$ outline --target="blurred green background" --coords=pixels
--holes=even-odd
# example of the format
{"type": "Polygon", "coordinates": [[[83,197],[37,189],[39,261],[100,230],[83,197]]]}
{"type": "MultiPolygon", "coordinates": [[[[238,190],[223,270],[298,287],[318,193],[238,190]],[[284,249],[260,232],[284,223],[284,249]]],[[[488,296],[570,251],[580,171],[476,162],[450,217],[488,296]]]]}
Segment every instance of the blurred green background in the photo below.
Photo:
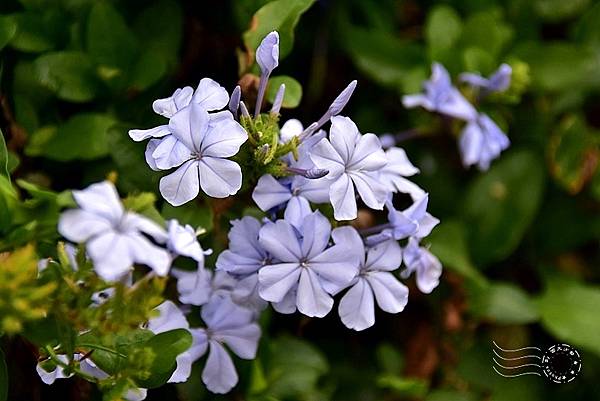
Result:
{"type": "MultiPolygon", "coordinates": [[[[277,0],[264,13],[293,47],[283,49],[278,75],[294,88],[288,106],[300,100],[298,107],[283,110],[283,118],[300,118],[306,125],[319,117],[339,91],[355,78],[360,83],[344,115],[351,115],[363,132],[394,133],[417,127],[434,127],[430,135],[418,136],[400,144],[423,173],[414,180],[430,193],[431,213],[443,221],[428,241],[445,268],[441,284],[430,296],[421,295],[412,282],[408,309],[397,315],[378,313],[375,327],[359,333],[345,329],[334,312],[322,320],[266,313],[258,360],[238,362],[241,382],[231,394],[220,398],[204,391],[198,369],[187,384],[167,386],[150,392],[148,400],[425,400],[429,401],[600,400],[600,169],[600,3],[587,0],[464,0],[442,1],[390,0],[277,0]],[[420,110],[403,110],[401,95],[419,91],[433,60],[443,63],[454,76],[464,70],[490,74],[502,62],[512,63],[524,93],[495,99],[482,106],[510,136],[512,146],[485,173],[462,169],[453,133],[440,128],[435,116],[420,110]],[[508,348],[532,345],[543,347],[565,341],[581,350],[583,370],[574,382],[555,386],[538,377],[502,378],[492,371],[491,339],[508,348]]],[[[0,7],[0,124],[9,150],[8,167],[19,188],[26,212],[10,220],[5,214],[7,200],[0,195],[0,251],[35,240],[50,247],[58,237],[55,227],[63,189],[79,188],[117,172],[120,192],[157,192],[159,174],[151,171],[144,162],[144,145],[129,141],[127,129],[163,124],[150,108],[153,99],[169,96],[176,87],[195,86],[201,77],[211,77],[231,91],[246,70],[245,43],[253,43],[252,17],[268,1],[84,0],[2,0],[0,7]]],[[[9,400],[97,400],[98,393],[84,381],[61,381],[48,388],[37,379],[31,345],[16,338],[5,346],[11,379],[9,400]]],[[[215,230],[202,243],[218,250],[230,215],[221,215],[211,202],[174,209],[160,204],[161,213],[215,230]]],[[[241,81],[245,98],[253,98],[256,83],[247,77],[241,81]]]]}

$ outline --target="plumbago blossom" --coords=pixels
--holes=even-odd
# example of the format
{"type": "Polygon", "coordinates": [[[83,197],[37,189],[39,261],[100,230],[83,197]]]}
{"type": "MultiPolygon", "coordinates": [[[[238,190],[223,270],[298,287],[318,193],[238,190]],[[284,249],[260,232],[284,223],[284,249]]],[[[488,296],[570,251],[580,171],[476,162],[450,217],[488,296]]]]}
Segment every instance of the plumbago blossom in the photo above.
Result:
{"type": "MultiPolygon", "coordinates": [[[[499,156],[501,152],[509,147],[510,143],[508,138],[490,117],[483,113],[479,113],[475,108],[452,83],[448,72],[440,63],[434,63],[432,67],[432,77],[423,84],[424,93],[404,96],[402,100],[405,107],[412,108],[420,106],[429,111],[438,113],[467,122],[459,138],[459,147],[464,167],[475,165],[481,170],[487,170],[493,160],[499,156]]],[[[462,81],[479,90],[479,99],[493,92],[501,92],[507,90],[510,84],[512,69],[506,64],[502,64],[497,71],[488,78],[484,78],[479,75],[471,73],[464,73],[459,76],[462,81]]]]}
{"type": "MultiPolygon", "coordinates": [[[[418,290],[429,294],[439,283],[441,264],[422,243],[439,221],[427,212],[429,195],[408,178],[419,172],[401,148],[388,145],[385,150],[376,134],[362,134],[350,117],[340,115],[358,86],[354,80],[338,95],[320,118],[307,125],[291,118],[280,127],[280,112],[285,94],[285,84],[279,87],[270,111],[261,111],[270,75],[279,63],[279,35],[272,31],[254,52],[261,72],[254,114],[249,113],[238,85],[229,96],[226,90],[210,78],[203,78],[195,90],[187,86],[153,103],[154,112],[168,119],[163,125],[145,130],[130,130],[129,135],[135,141],[147,140],[146,161],[154,171],[176,170],[161,178],[159,189],[164,200],[179,207],[201,194],[218,199],[247,191],[266,216],[261,219],[245,215],[231,221],[227,248],[216,257],[215,266],[206,266],[206,254],[197,238],[201,231],[175,219],[160,225],[143,216],[124,209],[113,184],[105,181],[73,194],[79,208],[65,211],[60,218],[59,233],[72,242],[85,244],[85,250],[100,278],[132,288],[137,285],[132,272],[137,264],[152,268],[151,275],[172,276],[177,285],[177,303],[167,299],[155,308],[155,316],[141,326],[157,335],[177,330],[189,333],[192,346],[178,355],[168,382],[184,382],[190,377],[193,363],[203,363],[202,380],[213,393],[227,393],[239,382],[231,353],[242,359],[255,359],[261,333],[257,319],[270,304],[276,312],[321,318],[331,313],[338,298],[337,312],[343,324],[354,330],[364,330],[375,324],[375,305],[387,313],[401,313],[408,301],[409,286],[401,282],[414,273],[418,290]],[[361,209],[383,210],[386,206],[388,222],[359,230],[350,225],[361,209]],[[396,193],[413,202],[401,211],[393,203],[396,193]],[[180,268],[180,258],[187,258],[187,269],[180,268]]],[[[481,123],[473,107],[452,87],[443,69],[436,67],[434,80],[426,85],[427,94],[413,97],[412,104],[481,123]]],[[[97,308],[116,293],[112,283],[92,305],[97,308]]],[[[108,375],[95,366],[93,354],[87,358],[96,375],[108,375]]],[[[145,388],[129,389],[145,397],[145,388]]],[[[244,207],[233,202],[232,211],[244,207]]],[[[60,377],[61,371],[45,373],[60,377]]]]}

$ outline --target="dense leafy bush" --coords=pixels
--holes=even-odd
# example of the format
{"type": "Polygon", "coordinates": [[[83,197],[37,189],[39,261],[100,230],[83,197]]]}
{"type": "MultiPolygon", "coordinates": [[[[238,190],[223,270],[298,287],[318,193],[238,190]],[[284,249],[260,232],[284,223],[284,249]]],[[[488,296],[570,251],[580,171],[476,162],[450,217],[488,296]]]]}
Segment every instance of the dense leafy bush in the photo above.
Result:
{"type": "Polygon", "coordinates": [[[241,0],[233,2],[42,0],[7,0],[0,4],[0,358],[0,399],[167,399],[328,400],[424,399],[428,401],[595,399],[600,368],[599,272],[600,128],[600,3],[589,0],[426,1],[370,0],[241,0]],[[568,343],[582,351],[582,373],[571,383],[554,387],[539,377],[502,378],[492,370],[492,339],[508,348],[568,343]]]}

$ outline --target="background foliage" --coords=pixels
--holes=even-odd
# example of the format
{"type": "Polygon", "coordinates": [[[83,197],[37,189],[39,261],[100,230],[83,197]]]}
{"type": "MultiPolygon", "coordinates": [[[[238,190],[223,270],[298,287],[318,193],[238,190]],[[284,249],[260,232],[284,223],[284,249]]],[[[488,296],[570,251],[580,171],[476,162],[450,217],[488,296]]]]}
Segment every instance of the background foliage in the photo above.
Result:
{"type": "MultiPolygon", "coordinates": [[[[55,228],[59,210],[71,202],[64,192],[116,174],[121,193],[156,192],[159,175],[145,167],[142,145],[129,141],[127,129],[159,125],[149,105],[154,99],[170,95],[175,87],[194,85],[205,75],[232,89],[248,66],[248,54],[267,31],[279,29],[283,61],[269,93],[272,98],[279,82],[286,82],[289,96],[283,116],[312,122],[347,83],[356,78],[360,83],[347,111],[365,132],[396,132],[435,125],[435,118],[425,112],[403,110],[399,96],[418,91],[434,60],[442,62],[453,74],[468,70],[487,74],[508,60],[526,93],[502,98],[488,111],[507,131],[513,146],[485,173],[461,168],[454,137],[438,127],[401,144],[422,172],[416,181],[430,192],[431,212],[443,222],[431,235],[431,249],[444,263],[443,282],[430,297],[413,291],[406,311],[398,315],[378,314],[376,326],[360,334],[345,329],[334,314],[320,320],[271,314],[262,322],[265,333],[256,362],[240,362],[242,383],[226,398],[238,400],[378,400],[423,399],[430,401],[596,399],[600,393],[597,380],[600,375],[600,250],[600,168],[600,3],[589,0],[460,0],[440,1],[392,0],[278,0],[271,2],[256,0],[189,2],[179,1],[6,0],[0,5],[1,107],[0,178],[0,252],[36,240],[42,255],[58,238],[55,228]],[[568,385],[550,386],[539,377],[505,380],[491,370],[491,339],[508,347],[566,342],[581,349],[584,365],[580,377],[568,385]]],[[[48,388],[37,379],[32,346],[20,338],[3,340],[4,358],[0,352],[0,388],[5,391],[5,358],[10,374],[9,400],[62,399],[80,400],[99,395],[84,381],[62,381],[48,388]]],[[[202,238],[203,247],[221,250],[229,216],[220,202],[203,202],[179,208],[159,204],[163,217],[176,217],[209,230],[202,238]]],[[[197,371],[188,383],[150,391],[148,399],[217,400],[204,390],[197,371]]],[[[257,81],[246,75],[240,81],[244,93],[251,98],[257,81]]]]}

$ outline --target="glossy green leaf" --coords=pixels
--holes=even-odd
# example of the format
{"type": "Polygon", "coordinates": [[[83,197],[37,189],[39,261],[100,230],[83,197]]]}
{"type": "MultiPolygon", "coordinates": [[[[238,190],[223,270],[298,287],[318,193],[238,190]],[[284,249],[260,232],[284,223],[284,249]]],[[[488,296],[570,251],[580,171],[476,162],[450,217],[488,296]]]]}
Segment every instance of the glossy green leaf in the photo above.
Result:
{"type": "Polygon", "coordinates": [[[66,28],[64,24],[63,15],[50,8],[44,11],[28,11],[14,15],[13,19],[16,25],[16,31],[12,36],[10,43],[12,47],[24,52],[37,53],[55,49],[59,43],[66,38],[66,28]]]}
{"type": "Polygon", "coordinates": [[[176,368],[176,357],[187,350],[192,344],[193,339],[191,333],[185,329],[177,329],[155,335],[146,342],[144,346],[150,348],[154,351],[155,357],[150,368],[151,375],[148,379],[139,381],[140,385],[145,388],[153,388],[158,387],[166,383],[176,368]]]}
{"type": "Polygon", "coordinates": [[[426,242],[431,244],[431,252],[439,258],[443,266],[456,272],[468,279],[472,280],[475,284],[482,285],[486,285],[486,279],[477,269],[472,263],[467,245],[466,236],[466,231],[464,226],[459,220],[444,220],[443,223],[436,227],[429,237],[427,237],[426,242]]]}
{"type": "Polygon", "coordinates": [[[462,30],[462,22],[460,17],[454,9],[446,5],[438,5],[429,12],[425,28],[425,35],[429,50],[431,60],[439,60],[443,53],[452,49],[460,37],[462,30]]]}
{"type": "Polygon", "coordinates": [[[0,15],[0,50],[6,46],[11,40],[17,32],[17,24],[12,16],[8,16],[0,15]]]}
{"type": "Polygon", "coordinates": [[[107,132],[116,122],[112,117],[104,114],[92,113],[80,113],[71,118],[63,125],[53,129],[46,129],[40,130],[33,135],[41,138],[32,140],[35,147],[30,146],[27,154],[41,156],[59,161],[84,160],[97,159],[108,155],[110,150],[107,138],[107,132]]]}
{"type": "Polygon", "coordinates": [[[470,295],[471,312],[480,317],[499,324],[525,324],[535,322],[540,318],[535,304],[527,293],[515,285],[507,283],[493,282],[489,286],[473,289],[470,295]]]}
{"type": "Polygon", "coordinates": [[[559,340],[564,341],[575,346],[580,346],[600,355],[600,319],[598,319],[598,307],[600,303],[600,287],[587,285],[570,280],[566,277],[552,277],[547,281],[544,293],[537,299],[537,303],[541,317],[541,322],[546,329],[559,340]]]}
{"type": "Polygon", "coordinates": [[[124,73],[134,61],[137,55],[138,45],[136,38],[126,22],[116,9],[108,1],[97,1],[91,9],[88,19],[87,32],[86,36],[87,40],[87,50],[94,62],[106,67],[111,67],[118,70],[117,74],[124,73]]]}
{"type": "Polygon", "coordinates": [[[95,96],[98,90],[99,85],[95,74],[93,65],[90,59],[85,53],[74,51],[65,51],[61,52],[47,53],[35,60],[34,65],[35,72],[40,83],[42,85],[56,94],[59,98],[70,101],[77,102],[84,102],[92,100],[95,96]]]}
{"type": "Polygon", "coordinates": [[[345,48],[356,65],[364,74],[379,84],[396,89],[402,85],[404,79],[414,73],[415,68],[421,66],[425,63],[424,51],[421,46],[398,38],[394,35],[384,32],[355,27],[348,27],[346,32],[345,48]]]}
{"type": "Polygon", "coordinates": [[[274,100],[281,83],[286,85],[285,94],[282,106],[284,108],[294,108],[298,106],[302,98],[302,87],[300,83],[293,78],[288,76],[274,76],[269,79],[269,84],[266,95],[268,101],[272,103],[274,100]]]}
{"type": "Polygon", "coordinates": [[[485,265],[506,258],[519,244],[535,215],[539,207],[543,192],[544,182],[544,167],[543,162],[536,154],[526,150],[510,150],[494,163],[487,173],[481,175],[468,187],[463,207],[465,220],[469,228],[469,236],[468,241],[472,256],[477,264],[485,265]]]}
{"type": "Polygon", "coordinates": [[[256,12],[250,22],[249,28],[243,35],[244,44],[248,50],[254,52],[264,37],[270,32],[276,30],[280,36],[280,59],[282,59],[292,50],[294,39],[294,30],[302,14],[313,4],[315,0],[275,0],[265,5],[256,12]]]}
{"type": "Polygon", "coordinates": [[[271,351],[271,357],[266,368],[270,385],[268,391],[269,396],[279,399],[295,399],[299,395],[308,393],[315,388],[317,381],[329,368],[327,362],[323,356],[314,346],[307,342],[288,337],[284,337],[271,341],[270,345],[271,351]]]}
{"type": "Polygon", "coordinates": [[[548,91],[571,90],[593,87],[598,87],[600,83],[600,76],[596,73],[600,68],[600,61],[593,49],[567,42],[538,43],[530,42],[518,47],[516,53],[521,59],[529,64],[531,71],[532,85],[535,89],[548,91]],[[570,61],[565,64],[565,60],[570,61]]]}
{"type": "MultiPolygon", "coordinates": [[[[465,22],[462,33],[461,42],[464,48],[474,47],[486,50],[495,60],[498,56],[512,38],[514,33],[510,25],[505,22],[500,12],[496,9],[472,14],[465,22]]],[[[486,74],[492,71],[479,71],[486,74]]]]}
{"type": "Polygon", "coordinates": [[[581,13],[587,9],[590,3],[590,0],[572,0],[568,1],[556,0],[533,0],[533,8],[539,16],[546,20],[554,22],[571,18],[581,13]]]}

